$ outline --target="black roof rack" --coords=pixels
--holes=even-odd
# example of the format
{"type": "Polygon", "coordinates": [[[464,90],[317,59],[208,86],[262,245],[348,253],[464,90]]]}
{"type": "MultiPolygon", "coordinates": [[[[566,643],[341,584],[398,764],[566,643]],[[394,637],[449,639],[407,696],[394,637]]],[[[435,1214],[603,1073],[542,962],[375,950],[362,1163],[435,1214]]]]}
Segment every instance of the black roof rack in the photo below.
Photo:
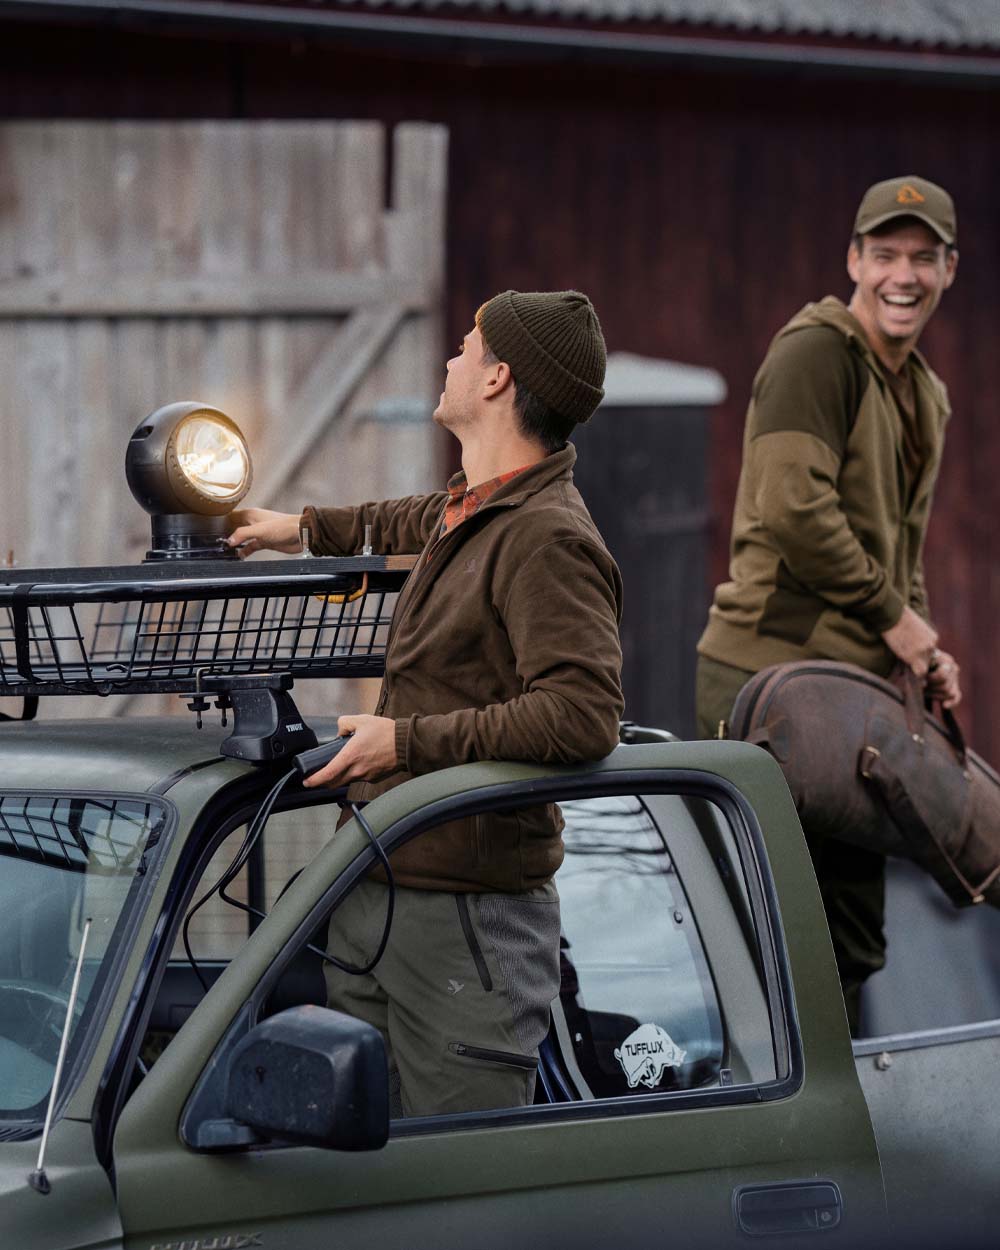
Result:
{"type": "Polygon", "coordinates": [[[398,592],[414,563],[414,557],[360,556],[257,561],[167,561],[115,568],[0,570],[0,696],[28,697],[41,695],[192,692],[206,674],[234,675],[278,670],[302,677],[377,677],[383,670],[388,629],[398,592]]]}

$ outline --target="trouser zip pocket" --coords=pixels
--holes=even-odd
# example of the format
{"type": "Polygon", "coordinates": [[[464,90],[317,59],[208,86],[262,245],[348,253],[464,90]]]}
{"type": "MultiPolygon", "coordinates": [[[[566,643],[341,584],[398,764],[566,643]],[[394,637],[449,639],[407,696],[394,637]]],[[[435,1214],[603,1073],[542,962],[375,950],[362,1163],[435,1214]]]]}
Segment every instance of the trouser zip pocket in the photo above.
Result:
{"type": "Polygon", "coordinates": [[[473,926],[470,914],[467,896],[462,894],[457,894],[456,901],[460,922],[465,939],[473,959],[480,982],[484,991],[491,992],[493,988],[492,978],[473,926]]]}
{"type": "Polygon", "coordinates": [[[517,1068],[527,1071],[534,1071],[537,1067],[537,1059],[532,1057],[519,1054],[463,1044],[459,1042],[451,1042],[448,1047],[451,1052],[462,1057],[494,1063],[517,1068]]]}

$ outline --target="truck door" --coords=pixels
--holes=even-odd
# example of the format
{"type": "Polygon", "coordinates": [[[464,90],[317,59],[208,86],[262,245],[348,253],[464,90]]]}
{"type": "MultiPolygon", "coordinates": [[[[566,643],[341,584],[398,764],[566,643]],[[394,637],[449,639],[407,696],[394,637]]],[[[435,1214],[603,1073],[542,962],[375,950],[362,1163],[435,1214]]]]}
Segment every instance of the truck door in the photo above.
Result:
{"type": "Polygon", "coordinates": [[[605,1247],[616,1239],[635,1245],[739,1246],[755,1235],[780,1234],[785,1245],[851,1242],[882,1230],[884,1201],[871,1122],[859,1087],[821,905],[795,812],[777,767],[764,753],[743,744],[679,744],[622,747],[596,767],[560,770],[497,763],[466,766],[414,781],[369,804],[365,815],[386,852],[455,816],[555,801],[564,808],[567,859],[557,879],[562,895],[562,985],[541,1055],[535,1106],[394,1121],[384,1150],[352,1154],[279,1144],[210,1154],[205,1124],[224,1113],[227,1053],[268,1007],[307,940],[373,861],[372,850],[354,822],[329,843],[283,896],[179,1032],[122,1113],[115,1138],[115,1166],[126,1246],[173,1245],[366,1248],[605,1247]]]}

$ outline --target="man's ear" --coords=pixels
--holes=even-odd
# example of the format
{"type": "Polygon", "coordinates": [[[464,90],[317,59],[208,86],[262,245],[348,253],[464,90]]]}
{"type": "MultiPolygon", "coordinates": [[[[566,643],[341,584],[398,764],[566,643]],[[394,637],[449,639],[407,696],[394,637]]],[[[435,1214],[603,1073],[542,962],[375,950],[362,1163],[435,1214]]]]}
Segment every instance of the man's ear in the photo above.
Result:
{"type": "Polygon", "coordinates": [[[509,367],[505,362],[499,361],[491,367],[484,382],[484,399],[495,399],[512,389],[514,385],[514,380],[509,367]]]}
{"type": "Polygon", "coordinates": [[[944,285],[944,289],[948,289],[952,284],[956,276],[959,258],[959,254],[957,249],[953,248],[948,251],[946,255],[946,264],[944,285]]]}
{"type": "Polygon", "coordinates": [[[847,271],[852,281],[857,284],[859,280],[860,270],[861,254],[857,244],[852,238],[847,251],[847,271]]]}

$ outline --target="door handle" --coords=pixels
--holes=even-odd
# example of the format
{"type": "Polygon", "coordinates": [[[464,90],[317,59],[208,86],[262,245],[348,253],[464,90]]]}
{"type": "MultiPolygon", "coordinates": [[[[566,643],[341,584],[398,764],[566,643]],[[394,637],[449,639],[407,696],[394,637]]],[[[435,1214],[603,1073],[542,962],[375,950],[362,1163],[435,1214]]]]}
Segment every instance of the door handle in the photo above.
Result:
{"type": "Polygon", "coordinates": [[[785,1233],[830,1231],[840,1224],[842,1213],[842,1200],[839,1188],[834,1182],[786,1182],[778,1184],[742,1186],[733,1191],[734,1217],[740,1230],[750,1236],[763,1236],[785,1233]]]}

